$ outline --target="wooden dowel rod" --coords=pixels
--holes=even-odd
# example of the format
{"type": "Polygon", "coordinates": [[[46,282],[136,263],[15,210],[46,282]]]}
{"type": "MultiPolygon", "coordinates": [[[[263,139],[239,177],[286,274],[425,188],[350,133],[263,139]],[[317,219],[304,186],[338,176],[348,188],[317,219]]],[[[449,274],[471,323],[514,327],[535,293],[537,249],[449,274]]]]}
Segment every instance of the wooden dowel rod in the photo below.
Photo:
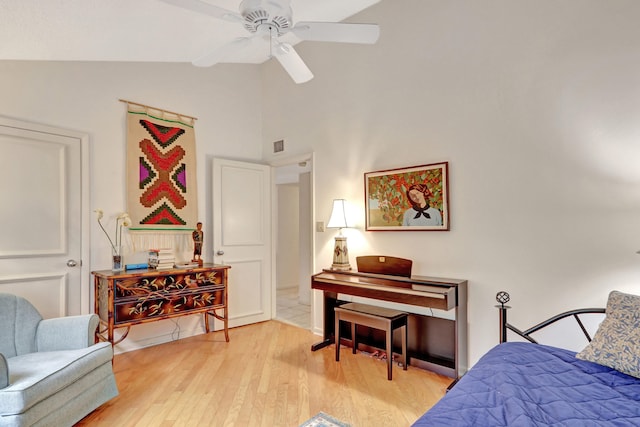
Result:
{"type": "Polygon", "coordinates": [[[139,103],[126,100],[122,99],[119,99],[119,101],[125,103],[152,109],[158,111],[175,115],[181,117],[197,120],[197,118],[195,117],[170,111],[163,109],[139,103]]]}

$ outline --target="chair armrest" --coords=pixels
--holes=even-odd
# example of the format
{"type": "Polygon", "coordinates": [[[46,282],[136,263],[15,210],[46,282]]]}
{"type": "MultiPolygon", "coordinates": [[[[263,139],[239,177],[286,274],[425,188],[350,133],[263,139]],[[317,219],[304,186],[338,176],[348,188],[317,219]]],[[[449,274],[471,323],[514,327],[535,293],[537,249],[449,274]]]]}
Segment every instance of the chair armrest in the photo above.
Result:
{"type": "Polygon", "coordinates": [[[9,384],[8,365],[6,360],[4,356],[0,353],[0,389],[2,389],[8,386],[9,384]]]}
{"type": "Polygon", "coordinates": [[[40,320],[36,333],[36,347],[38,352],[49,351],[67,350],[85,348],[95,343],[95,332],[99,322],[98,316],[94,314],[87,315],[71,316],[40,320]]]}

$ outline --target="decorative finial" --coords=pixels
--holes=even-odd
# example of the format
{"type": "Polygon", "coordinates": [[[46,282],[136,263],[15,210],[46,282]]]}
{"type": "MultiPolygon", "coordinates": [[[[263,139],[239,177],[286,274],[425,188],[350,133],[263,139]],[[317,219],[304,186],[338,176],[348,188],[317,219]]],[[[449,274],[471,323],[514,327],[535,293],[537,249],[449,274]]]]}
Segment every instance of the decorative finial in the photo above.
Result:
{"type": "Polygon", "coordinates": [[[510,296],[507,292],[503,291],[501,291],[496,294],[496,301],[499,302],[504,308],[504,304],[505,304],[510,301],[510,296]]]}

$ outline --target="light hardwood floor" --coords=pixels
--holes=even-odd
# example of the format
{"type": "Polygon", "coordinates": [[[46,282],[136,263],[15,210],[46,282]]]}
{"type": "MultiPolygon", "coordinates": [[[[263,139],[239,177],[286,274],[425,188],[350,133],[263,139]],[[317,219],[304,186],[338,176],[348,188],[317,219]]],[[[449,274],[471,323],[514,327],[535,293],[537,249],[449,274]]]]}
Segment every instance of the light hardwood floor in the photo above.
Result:
{"type": "Polygon", "coordinates": [[[269,426],[296,427],[318,412],[322,411],[355,427],[384,426],[408,426],[443,396],[452,379],[410,366],[407,371],[394,364],[392,381],[386,380],[386,363],[361,352],[354,356],[349,349],[341,352],[341,362],[335,362],[335,349],[333,345],[312,353],[310,346],[321,339],[307,330],[276,321],[270,321],[229,330],[230,342],[225,342],[223,332],[209,333],[114,356],[114,369],[120,395],[86,417],[76,426],[269,426]]]}

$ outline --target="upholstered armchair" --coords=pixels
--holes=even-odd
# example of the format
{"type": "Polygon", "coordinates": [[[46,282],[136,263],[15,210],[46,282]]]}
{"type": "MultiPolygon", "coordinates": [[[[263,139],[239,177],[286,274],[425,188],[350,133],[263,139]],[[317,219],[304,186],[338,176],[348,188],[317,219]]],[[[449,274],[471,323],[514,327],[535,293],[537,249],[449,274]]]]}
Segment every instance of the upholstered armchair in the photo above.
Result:
{"type": "Polygon", "coordinates": [[[48,319],[43,319],[36,309],[26,299],[12,295],[0,293],[0,426],[72,426],[92,411],[118,394],[112,367],[113,352],[110,342],[93,343],[99,318],[94,314],[48,319]]]}

